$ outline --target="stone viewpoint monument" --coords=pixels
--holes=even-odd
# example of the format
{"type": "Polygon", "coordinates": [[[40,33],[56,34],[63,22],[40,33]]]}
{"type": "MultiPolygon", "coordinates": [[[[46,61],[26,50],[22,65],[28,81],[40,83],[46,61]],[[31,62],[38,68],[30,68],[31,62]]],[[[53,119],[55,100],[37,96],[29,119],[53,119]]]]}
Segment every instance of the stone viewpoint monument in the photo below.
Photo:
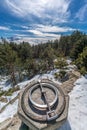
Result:
{"type": "Polygon", "coordinates": [[[60,127],[66,120],[68,115],[69,97],[62,87],[61,87],[56,83],[52,82],[51,80],[45,79],[38,79],[40,80],[31,83],[26,86],[24,90],[20,93],[19,104],[18,109],[18,113],[19,117],[22,121],[24,123],[29,127],[29,130],[54,130],[60,127]]]}

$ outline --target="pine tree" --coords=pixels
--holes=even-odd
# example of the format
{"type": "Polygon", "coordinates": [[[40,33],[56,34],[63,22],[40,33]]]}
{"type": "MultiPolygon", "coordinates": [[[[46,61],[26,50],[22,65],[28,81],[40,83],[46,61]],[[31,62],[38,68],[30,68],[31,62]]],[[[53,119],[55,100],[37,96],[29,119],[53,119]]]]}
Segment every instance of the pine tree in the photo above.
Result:
{"type": "Polygon", "coordinates": [[[2,46],[0,46],[0,66],[3,66],[3,69],[7,69],[5,70],[8,71],[8,72],[11,76],[11,80],[13,85],[17,84],[16,83],[15,76],[15,63],[17,56],[16,52],[13,50],[12,49],[8,43],[4,43],[4,45],[2,46]]]}

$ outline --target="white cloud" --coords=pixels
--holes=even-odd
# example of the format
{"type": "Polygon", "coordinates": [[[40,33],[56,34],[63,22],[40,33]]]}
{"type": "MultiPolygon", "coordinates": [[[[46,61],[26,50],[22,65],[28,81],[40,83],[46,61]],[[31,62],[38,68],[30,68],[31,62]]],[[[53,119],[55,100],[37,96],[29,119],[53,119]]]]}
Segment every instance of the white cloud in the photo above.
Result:
{"type": "Polygon", "coordinates": [[[82,6],[76,14],[76,18],[77,18],[82,21],[86,18],[84,17],[87,17],[87,2],[83,7],[82,6]]]}
{"type": "Polygon", "coordinates": [[[49,25],[47,26],[41,24],[37,25],[36,24],[36,28],[34,25],[34,29],[30,30],[29,29],[25,31],[33,33],[35,36],[44,37],[52,37],[56,38],[59,37],[59,34],[55,34],[55,33],[59,33],[71,31],[74,31],[75,29],[68,27],[63,27],[53,26],[49,25]]]}
{"type": "MultiPolygon", "coordinates": [[[[19,38],[19,34],[18,37],[17,37],[14,39],[20,38],[18,40],[14,40],[14,42],[18,43],[18,44],[24,41],[27,42],[29,42],[32,46],[34,44],[45,43],[49,40],[55,40],[55,38],[51,37],[52,38],[47,37],[49,38],[44,37],[46,38],[34,38],[24,37],[24,36],[19,38]]],[[[61,38],[59,37],[61,36],[57,37],[57,39],[61,38]]]]}
{"type": "Polygon", "coordinates": [[[20,26],[21,28],[25,29],[29,29],[29,27],[27,26],[22,26],[24,25],[20,26]]]}
{"type": "Polygon", "coordinates": [[[44,32],[59,32],[57,33],[62,32],[66,32],[75,30],[75,29],[68,27],[63,27],[55,26],[47,25],[49,26],[45,25],[47,26],[43,25],[37,25],[37,26],[36,30],[44,32]]]}
{"type": "Polygon", "coordinates": [[[60,35],[58,34],[50,33],[46,33],[36,30],[28,30],[28,32],[31,32],[35,35],[39,37],[44,37],[57,38],[59,39],[60,35]]]}
{"type": "Polygon", "coordinates": [[[39,36],[43,36],[43,33],[39,31],[35,30],[27,30],[27,31],[39,36]]]}
{"type": "MultiPolygon", "coordinates": [[[[23,35],[23,33],[27,35],[28,35],[28,31],[29,32],[33,34],[32,36],[34,37],[48,39],[55,39],[60,37],[59,33],[71,31],[75,30],[69,27],[64,27],[56,26],[55,23],[67,22],[65,21],[67,21],[70,14],[69,10],[68,10],[70,3],[73,0],[20,0],[4,0],[6,8],[8,8],[10,13],[12,13],[12,15],[16,16],[20,18],[20,17],[26,20],[26,19],[30,20],[33,22],[28,26],[27,25],[21,26],[22,30],[16,29],[17,30],[13,30],[18,33],[19,32],[20,34],[20,30],[23,35]],[[43,23],[41,24],[36,24],[38,23],[43,23]],[[31,20],[35,20],[36,21],[34,21],[31,20]],[[33,18],[36,18],[36,20],[35,19],[33,18]],[[37,19],[38,17],[38,21],[37,19]]],[[[31,35],[30,36],[31,38],[31,35]]]]}
{"type": "Polygon", "coordinates": [[[0,30],[2,30],[7,31],[11,29],[9,28],[4,26],[0,26],[0,30]]]}
{"type": "Polygon", "coordinates": [[[40,18],[44,19],[49,18],[47,19],[52,20],[56,22],[59,21],[59,22],[62,21],[66,21],[66,20],[69,15],[69,13],[68,8],[71,0],[22,0],[20,3],[20,0],[5,0],[5,4],[7,4],[6,8],[7,6],[11,11],[13,13],[19,16],[20,17],[30,18],[30,15],[32,18],[32,14],[33,15],[40,18]]]}

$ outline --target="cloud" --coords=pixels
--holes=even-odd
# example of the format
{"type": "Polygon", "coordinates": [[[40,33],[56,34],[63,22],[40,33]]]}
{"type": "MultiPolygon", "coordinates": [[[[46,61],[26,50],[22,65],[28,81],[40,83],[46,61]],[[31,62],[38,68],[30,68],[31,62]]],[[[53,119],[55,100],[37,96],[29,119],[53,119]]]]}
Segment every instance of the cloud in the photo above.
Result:
{"type": "Polygon", "coordinates": [[[29,29],[29,27],[27,26],[21,25],[20,27],[24,29],[29,29]]]}
{"type": "Polygon", "coordinates": [[[86,18],[84,17],[87,17],[87,1],[84,6],[82,6],[76,14],[76,18],[77,18],[81,21],[82,21],[86,18]]]}
{"type": "Polygon", "coordinates": [[[27,30],[27,31],[39,36],[43,36],[43,33],[39,31],[35,30],[27,30]]]}
{"type": "MultiPolygon", "coordinates": [[[[18,38],[17,36],[14,38],[14,42],[20,44],[18,43],[24,42],[22,41],[29,42],[31,45],[36,44],[34,45],[41,43],[45,43],[49,40],[55,40],[55,38],[51,37],[52,38],[47,37],[49,38],[44,37],[46,38],[30,38],[25,36],[24,38],[24,36],[22,37],[18,35],[18,38]]],[[[56,38],[59,39],[61,37],[56,38]]]]}
{"type": "Polygon", "coordinates": [[[37,24],[36,30],[44,32],[58,32],[58,33],[62,32],[66,32],[75,30],[75,29],[68,27],[63,27],[57,26],[47,25],[43,25],[39,24],[38,26],[37,24]]]}
{"type": "Polygon", "coordinates": [[[0,30],[7,31],[11,30],[10,29],[10,28],[4,26],[0,26],[0,30]]]}
{"type": "Polygon", "coordinates": [[[47,26],[40,24],[38,25],[36,25],[36,28],[34,25],[34,29],[28,30],[25,31],[33,33],[35,36],[44,37],[52,37],[56,38],[60,36],[59,33],[65,32],[74,31],[75,29],[68,27],[63,27],[53,26],[49,25],[47,26]],[[55,33],[56,33],[56,34],[55,35],[55,33]]]}
{"type": "Polygon", "coordinates": [[[15,24],[15,21],[12,21],[12,25],[10,25],[11,29],[11,33],[8,34],[14,36],[14,34],[19,33],[20,36],[21,35],[22,39],[24,34],[24,37],[30,37],[43,39],[58,39],[60,37],[59,33],[63,33],[70,32],[74,30],[76,30],[70,27],[66,26],[65,27],[65,23],[64,22],[68,21],[70,14],[69,7],[72,0],[22,0],[20,3],[20,0],[3,0],[4,6],[11,15],[9,16],[13,15],[15,19],[17,24],[15,24]],[[59,24],[62,25],[61,22],[62,23],[64,23],[63,25],[64,25],[63,27],[61,26],[58,26],[59,24]],[[21,22],[19,21],[24,20],[21,22]]]}
{"type": "MultiPolygon", "coordinates": [[[[62,21],[62,22],[66,21],[67,17],[69,16],[69,12],[68,10],[71,0],[49,0],[51,1],[47,0],[22,0],[20,3],[20,0],[5,0],[6,7],[8,7],[10,11],[14,14],[15,14],[19,17],[23,17],[27,19],[28,19],[33,16],[35,16],[39,18],[53,20],[55,22],[62,21]]],[[[50,22],[52,22],[51,20],[50,22]]]]}
{"type": "Polygon", "coordinates": [[[58,38],[60,35],[55,34],[51,33],[44,33],[40,31],[34,30],[27,30],[37,36],[42,37],[51,37],[58,38]]]}
{"type": "Polygon", "coordinates": [[[25,26],[21,25],[19,26],[23,29],[21,30],[15,30],[14,29],[15,33],[19,33],[19,34],[22,38],[23,36],[26,37],[41,38],[48,39],[46,38],[50,39],[54,39],[52,38],[57,39],[61,38],[60,37],[60,34],[58,33],[63,33],[70,32],[76,30],[74,28],[66,27],[55,26],[49,25],[37,24],[33,24],[30,26],[25,26]]]}

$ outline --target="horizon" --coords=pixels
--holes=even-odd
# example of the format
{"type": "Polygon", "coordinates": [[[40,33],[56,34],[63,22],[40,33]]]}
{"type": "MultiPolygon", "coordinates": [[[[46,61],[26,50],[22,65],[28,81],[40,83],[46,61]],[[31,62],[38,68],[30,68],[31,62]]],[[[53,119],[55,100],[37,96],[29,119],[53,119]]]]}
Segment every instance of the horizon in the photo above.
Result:
{"type": "Polygon", "coordinates": [[[59,39],[61,35],[65,35],[70,34],[74,31],[77,30],[87,34],[87,25],[86,20],[87,20],[86,16],[87,16],[86,12],[87,6],[87,1],[85,0],[80,0],[80,2],[77,0],[78,1],[72,0],[60,0],[62,1],[54,0],[48,1],[50,0],[37,0],[33,1],[28,0],[22,1],[21,2],[18,0],[2,0],[4,1],[0,1],[0,37],[3,37],[11,40],[12,39],[15,41],[26,41],[31,43],[37,43],[46,41],[51,40],[59,39]]]}

